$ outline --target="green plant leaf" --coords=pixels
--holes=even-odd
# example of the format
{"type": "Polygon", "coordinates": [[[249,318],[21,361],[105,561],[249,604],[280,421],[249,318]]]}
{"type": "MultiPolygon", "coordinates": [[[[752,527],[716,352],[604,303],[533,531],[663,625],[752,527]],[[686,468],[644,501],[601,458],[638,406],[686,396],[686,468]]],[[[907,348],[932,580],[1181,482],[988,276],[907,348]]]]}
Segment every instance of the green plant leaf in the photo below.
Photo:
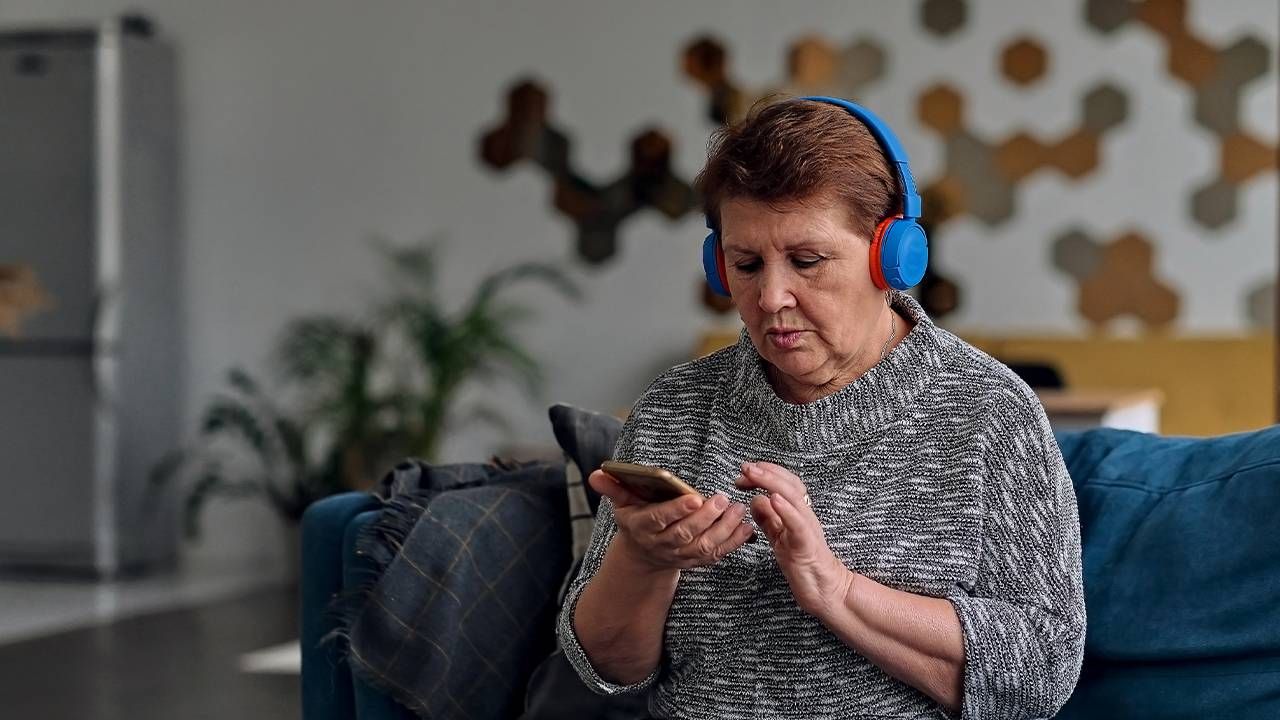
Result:
{"type": "Polygon", "coordinates": [[[252,409],[239,401],[229,398],[217,398],[205,411],[201,425],[201,434],[206,437],[230,435],[241,440],[265,462],[269,462],[271,450],[265,433],[252,409]]]}
{"type": "Polygon", "coordinates": [[[364,333],[364,329],[343,318],[331,316],[310,316],[291,321],[286,327],[276,351],[276,361],[286,380],[303,384],[319,381],[340,384],[352,360],[349,353],[356,342],[354,338],[364,333]]]}
{"type": "Polygon", "coordinates": [[[296,469],[302,469],[306,464],[306,454],[305,441],[302,430],[295,421],[284,417],[275,417],[275,429],[291,465],[296,469]]]}
{"type": "Polygon", "coordinates": [[[228,373],[228,381],[231,386],[247,396],[256,398],[261,396],[259,385],[246,370],[238,366],[234,366],[228,373]]]}
{"type": "Polygon", "coordinates": [[[289,405],[276,405],[263,385],[238,366],[228,372],[232,396],[214,398],[203,413],[199,442],[156,465],[152,486],[172,485],[181,476],[194,476],[184,507],[188,528],[197,529],[196,517],[209,496],[255,494],[265,497],[280,514],[295,521],[314,500],[374,479],[406,455],[433,458],[437,443],[452,423],[485,422],[506,428],[503,413],[482,404],[455,418],[454,409],[459,392],[470,383],[510,378],[535,396],[543,383],[539,365],[519,340],[518,330],[536,314],[531,304],[502,297],[516,283],[540,283],[573,300],[581,295],[570,275],[555,265],[535,262],[519,263],[484,276],[457,310],[446,309],[440,300],[440,245],[438,240],[400,248],[378,239],[374,244],[387,266],[389,281],[364,320],[335,315],[308,315],[292,321],[283,327],[272,358],[289,405]],[[229,477],[217,452],[227,449],[227,439],[261,466],[235,466],[236,477],[229,477]]]}
{"type": "Polygon", "coordinates": [[[183,448],[171,452],[162,457],[158,462],[153,465],[148,473],[148,486],[153,493],[171,484],[192,458],[194,453],[190,449],[183,448]]]}
{"type": "Polygon", "coordinates": [[[422,243],[401,247],[395,246],[384,240],[375,241],[375,246],[383,258],[388,269],[395,296],[407,300],[412,304],[424,307],[438,308],[437,294],[438,260],[441,243],[437,237],[422,243]]]}
{"type": "Polygon", "coordinates": [[[499,292],[515,284],[526,281],[538,281],[549,286],[568,299],[577,300],[581,298],[581,292],[578,286],[566,272],[557,266],[539,262],[523,262],[495,272],[483,278],[473,295],[469,306],[473,308],[486,306],[499,292]]]}

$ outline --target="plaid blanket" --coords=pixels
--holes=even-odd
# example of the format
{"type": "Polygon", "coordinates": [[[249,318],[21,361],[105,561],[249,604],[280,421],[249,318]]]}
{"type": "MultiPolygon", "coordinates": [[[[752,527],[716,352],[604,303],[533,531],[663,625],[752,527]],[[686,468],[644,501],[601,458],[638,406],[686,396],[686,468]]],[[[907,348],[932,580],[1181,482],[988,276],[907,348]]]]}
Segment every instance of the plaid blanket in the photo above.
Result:
{"type": "Polygon", "coordinates": [[[423,718],[510,718],[520,714],[526,683],[535,666],[556,646],[553,630],[557,590],[570,562],[570,533],[562,465],[539,463],[521,465],[469,464],[438,466],[409,461],[388,474],[377,491],[386,501],[381,516],[358,542],[358,551],[368,554],[378,567],[377,578],[351,607],[346,632],[348,661],[355,675],[386,692],[423,718]]]}

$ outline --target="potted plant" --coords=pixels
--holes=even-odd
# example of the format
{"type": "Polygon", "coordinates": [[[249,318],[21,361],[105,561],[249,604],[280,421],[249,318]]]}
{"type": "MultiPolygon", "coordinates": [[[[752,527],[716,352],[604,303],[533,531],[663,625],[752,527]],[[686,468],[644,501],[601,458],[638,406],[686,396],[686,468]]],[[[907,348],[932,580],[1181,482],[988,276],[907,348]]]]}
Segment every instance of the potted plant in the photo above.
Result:
{"type": "Polygon", "coordinates": [[[366,487],[405,456],[433,459],[444,431],[457,423],[477,420],[502,423],[498,413],[479,406],[462,415],[456,406],[459,391],[470,382],[509,374],[536,397],[543,379],[537,362],[522,348],[513,330],[532,313],[527,307],[502,300],[503,291],[520,282],[540,282],[575,300],[579,290],[562,270],[546,263],[522,263],[485,275],[462,307],[451,312],[442,305],[437,290],[437,243],[402,248],[379,243],[390,277],[388,294],[362,319],[323,314],[296,319],[285,327],[272,359],[281,381],[274,398],[247,371],[236,367],[228,373],[227,392],[217,395],[204,410],[195,442],[163,459],[152,472],[153,487],[188,481],[182,516],[186,535],[198,536],[200,510],[214,497],[263,497],[289,522],[296,522],[311,503],[330,494],[366,487]]]}

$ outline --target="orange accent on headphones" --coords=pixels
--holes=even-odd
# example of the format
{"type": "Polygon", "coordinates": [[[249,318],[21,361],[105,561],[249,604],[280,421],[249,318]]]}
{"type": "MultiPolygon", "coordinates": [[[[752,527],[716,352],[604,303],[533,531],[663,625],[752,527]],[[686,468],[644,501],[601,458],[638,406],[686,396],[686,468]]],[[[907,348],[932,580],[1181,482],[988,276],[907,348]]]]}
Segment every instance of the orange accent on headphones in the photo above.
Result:
{"type": "Polygon", "coordinates": [[[881,254],[885,232],[892,223],[904,217],[903,215],[894,215],[886,218],[879,223],[874,233],[870,249],[869,267],[874,286],[881,290],[889,290],[889,285],[884,276],[881,254]]]}

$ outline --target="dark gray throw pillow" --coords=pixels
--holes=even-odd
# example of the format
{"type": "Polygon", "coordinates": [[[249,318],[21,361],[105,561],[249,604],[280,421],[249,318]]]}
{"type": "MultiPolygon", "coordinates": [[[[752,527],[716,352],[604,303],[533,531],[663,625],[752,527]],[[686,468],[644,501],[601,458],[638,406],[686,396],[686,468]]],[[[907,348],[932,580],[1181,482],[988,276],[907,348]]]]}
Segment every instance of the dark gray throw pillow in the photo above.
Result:
{"type": "MultiPolygon", "coordinates": [[[[646,720],[650,717],[647,710],[648,693],[608,697],[595,693],[583,683],[561,650],[558,649],[540,663],[529,680],[525,698],[525,711],[519,720],[559,720],[563,718],[588,718],[604,720],[646,720]]],[[[548,410],[556,439],[566,456],[581,472],[581,479],[593,518],[601,498],[586,482],[586,478],[605,460],[610,459],[623,423],[615,417],[563,404],[556,404],[548,410]]],[[[566,583],[576,576],[580,561],[578,557],[566,579],[566,583]]],[[[560,601],[564,601],[562,585],[560,601]]]]}
{"type": "Polygon", "coordinates": [[[610,415],[591,411],[565,404],[555,404],[548,411],[555,437],[560,447],[581,472],[585,492],[593,515],[598,509],[601,496],[586,483],[586,478],[606,460],[610,459],[622,426],[622,421],[610,415]]]}

